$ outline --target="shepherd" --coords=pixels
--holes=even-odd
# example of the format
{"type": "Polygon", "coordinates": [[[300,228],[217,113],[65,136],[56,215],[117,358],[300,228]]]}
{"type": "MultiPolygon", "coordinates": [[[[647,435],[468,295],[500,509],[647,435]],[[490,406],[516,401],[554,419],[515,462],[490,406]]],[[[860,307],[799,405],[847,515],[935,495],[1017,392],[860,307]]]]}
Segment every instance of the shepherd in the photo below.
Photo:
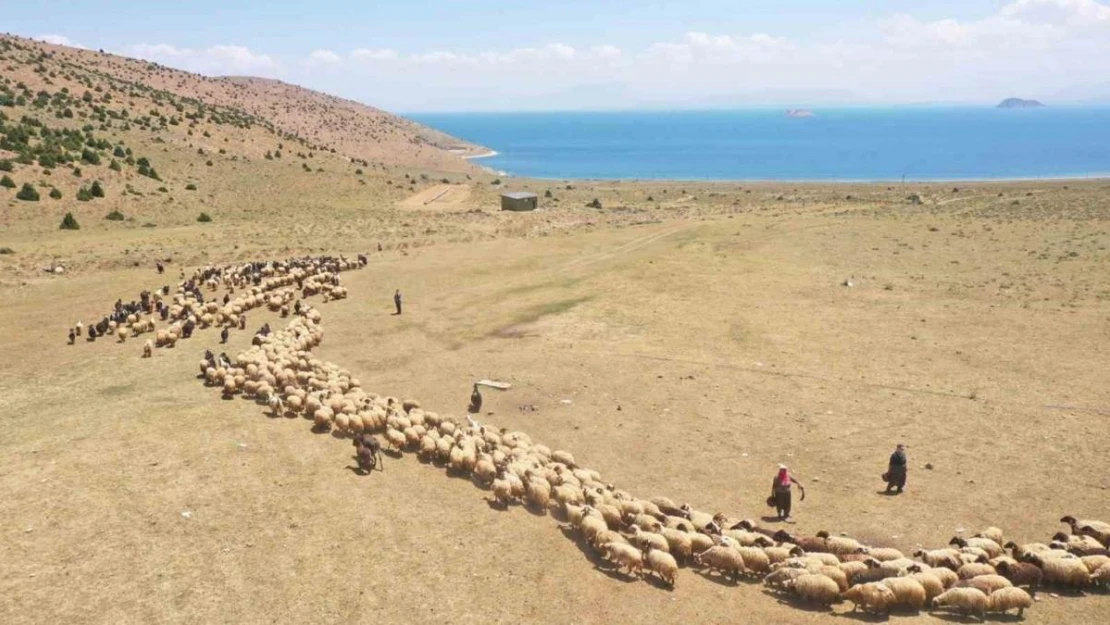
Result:
{"type": "Polygon", "coordinates": [[[393,297],[396,309],[395,315],[402,315],[402,297],[400,292],[398,288],[395,292],[393,297]]]}
{"type": "Polygon", "coordinates": [[[890,457],[887,473],[883,477],[887,483],[886,493],[891,493],[892,489],[896,489],[896,493],[902,493],[907,479],[907,457],[905,451],[905,445],[902,443],[897,444],[895,452],[890,457]]]}
{"type": "Polygon", "coordinates": [[[470,397],[470,403],[468,407],[468,412],[472,414],[476,414],[481,412],[483,400],[482,396],[479,390],[478,384],[474,384],[472,393],[470,397]]]}
{"type": "Polygon", "coordinates": [[[804,486],[795,478],[786,465],[778,464],[778,472],[773,482],[772,495],[767,502],[776,508],[778,518],[783,521],[793,521],[790,515],[792,504],[791,484],[796,484],[801,492],[801,501],[805,500],[805,493],[804,486]]]}

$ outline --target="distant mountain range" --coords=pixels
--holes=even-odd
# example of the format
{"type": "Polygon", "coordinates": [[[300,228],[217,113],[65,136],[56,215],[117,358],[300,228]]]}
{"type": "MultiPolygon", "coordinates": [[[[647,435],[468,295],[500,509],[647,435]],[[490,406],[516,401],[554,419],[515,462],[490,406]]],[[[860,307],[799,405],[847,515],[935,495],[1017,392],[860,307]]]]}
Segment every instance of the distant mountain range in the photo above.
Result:
{"type": "Polygon", "coordinates": [[[1016,98],[1006,98],[996,106],[1001,109],[1036,108],[1044,107],[1044,104],[1036,100],[1016,98]]]}

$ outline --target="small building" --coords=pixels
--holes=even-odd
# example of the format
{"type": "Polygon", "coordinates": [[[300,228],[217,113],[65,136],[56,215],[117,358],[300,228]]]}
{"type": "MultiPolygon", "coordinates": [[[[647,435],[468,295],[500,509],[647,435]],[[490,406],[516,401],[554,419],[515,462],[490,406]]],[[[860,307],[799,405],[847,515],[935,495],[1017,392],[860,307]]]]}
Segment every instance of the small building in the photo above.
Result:
{"type": "Polygon", "coordinates": [[[501,210],[522,211],[529,211],[537,209],[538,205],[538,198],[537,194],[529,192],[509,192],[501,194],[501,210]]]}

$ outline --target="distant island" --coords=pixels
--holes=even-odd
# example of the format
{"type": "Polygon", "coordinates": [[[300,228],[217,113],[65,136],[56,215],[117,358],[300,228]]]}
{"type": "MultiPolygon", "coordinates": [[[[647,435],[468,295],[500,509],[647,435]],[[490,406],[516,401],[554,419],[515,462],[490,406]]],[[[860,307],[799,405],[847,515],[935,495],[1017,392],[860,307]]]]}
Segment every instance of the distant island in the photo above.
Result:
{"type": "Polygon", "coordinates": [[[791,109],[786,112],[788,117],[799,118],[804,118],[813,117],[814,113],[810,110],[798,109],[791,109]]]}
{"type": "Polygon", "coordinates": [[[1006,98],[996,106],[1000,109],[1029,108],[1037,108],[1044,107],[1044,104],[1036,100],[1029,100],[1018,98],[1006,98]]]}

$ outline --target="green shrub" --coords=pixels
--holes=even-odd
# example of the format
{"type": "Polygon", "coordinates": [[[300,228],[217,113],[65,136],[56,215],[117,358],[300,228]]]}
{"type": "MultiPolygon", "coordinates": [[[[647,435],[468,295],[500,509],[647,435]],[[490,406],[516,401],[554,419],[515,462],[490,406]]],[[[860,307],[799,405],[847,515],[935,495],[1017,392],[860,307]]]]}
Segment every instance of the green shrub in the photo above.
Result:
{"type": "Polygon", "coordinates": [[[16,188],[16,183],[12,180],[10,176],[4,175],[0,180],[0,186],[7,188],[16,188]]]}
{"type": "Polygon", "coordinates": [[[207,223],[212,221],[212,219],[207,213],[203,212],[198,216],[197,221],[203,223],[207,223]]]}
{"type": "Polygon", "coordinates": [[[167,187],[163,186],[156,189],[160,192],[164,193],[168,193],[169,191],[167,187]]]}
{"type": "Polygon", "coordinates": [[[206,162],[206,166],[211,167],[213,166],[213,161],[209,160],[207,161],[206,162]]]}
{"type": "Polygon", "coordinates": [[[0,161],[0,171],[7,172],[11,172],[14,170],[14,166],[11,160],[5,159],[0,161]]]}
{"type": "Polygon", "coordinates": [[[81,160],[86,163],[93,165],[100,165],[100,158],[98,154],[94,151],[86,148],[82,152],[81,160]]]}
{"type": "Polygon", "coordinates": [[[13,254],[15,253],[13,249],[9,247],[0,247],[0,255],[8,255],[13,254]]]}
{"type": "Polygon", "coordinates": [[[57,200],[62,198],[62,194],[60,190],[55,187],[50,190],[49,197],[56,200],[57,200]]]}
{"type": "Polygon", "coordinates": [[[82,175],[82,170],[78,167],[74,167],[72,172],[75,177],[81,177],[82,175]]]}
{"type": "Polygon", "coordinates": [[[122,168],[120,164],[116,159],[112,159],[109,165],[109,169],[113,171],[119,172],[122,168]]]}
{"type": "Polygon", "coordinates": [[[590,208],[601,209],[602,205],[599,199],[595,198],[590,202],[585,205],[590,208]]]}
{"type": "Polygon", "coordinates": [[[20,190],[16,195],[17,199],[28,201],[39,201],[40,197],[39,193],[33,186],[28,183],[24,183],[20,190]]]}
{"type": "Polygon", "coordinates": [[[79,230],[80,227],[77,221],[73,216],[72,213],[67,212],[64,217],[59,229],[68,230],[79,230]]]}
{"type": "Polygon", "coordinates": [[[41,167],[46,168],[52,168],[56,166],[57,162],[54,156],[49,154],[43,154],[38,157],[38,162],[41,167]]]}
{"type": "Polygon", "coordinates": [[[188,183],[185,188],[187,190],[194,191],[198,190],[196,184],[192,183],[188,183]]]}
{"type": "Polygon", "coordinates": [[[355,170],[355,174],[358,175],[363,175],[364,171],[360,168],[358,168],[355,170]]]}
{"type": "Polygon", "coordinates": [[[92,201],[93,197],[88,188],[82,186],[77,193],[75,198],[79,201],[84,202],[92,201]]]}
{"type": "Polygon", "coordinates": [[[101,198],[105,197],[105,192],[99,181],[94,181],[90,188],[90,192],[92,196],[97,198],[101,198]]]}
{"type": "Polygon", "coordinates": [[[115,221],[122,221],[126,218],[122,213],[116,210],[114,210],[107,214],[105,218],[106,220],[115,221]]]}

